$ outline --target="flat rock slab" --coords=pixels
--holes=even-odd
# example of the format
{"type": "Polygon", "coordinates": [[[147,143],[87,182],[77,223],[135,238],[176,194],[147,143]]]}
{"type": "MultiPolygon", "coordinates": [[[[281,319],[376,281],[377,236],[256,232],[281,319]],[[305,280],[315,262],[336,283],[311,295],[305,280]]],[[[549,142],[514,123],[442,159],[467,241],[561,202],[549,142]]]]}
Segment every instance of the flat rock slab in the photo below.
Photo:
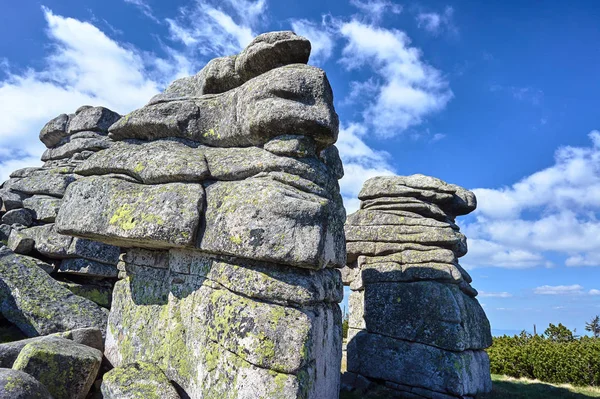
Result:
{"type": "Polygon", "coordinates": [[[11,191],[18,191],[22,193],[33,195],[37,194],[54,196],[55,197],[62,197],[68,185],[75,181],[76,177],[71,174],[45,173],[39,173],[17,180],[11,185],[11,191]]]}
{"type": "Polygon", "coordinates": [[[469,349],[484,349],[491,345],[490,325],[484,312],[477,300],[466,295],[454,284],[446,284],[430,281],[407,283],[379,283],[365,284],[364,291],[351,292],[349,326],[355,328],[362,328],[372,332],[412,342],[418,342],[452,351],[461,351],[469,349]]]}
{"type": "Polygon", "coordinates": [[[228,182],[217,182],[206,187],[206,227],[200,243],[200,249],[206,252],[229,255],[245,258],[290,264],[295,266],[318,269],[331,265],[345,265],[345,241],[341,232],[341,227],[343,208],[337,202],[304,192],[279,182],[267,179],[250,178],[242,181],[228,182]]]}
{"type": "Polygon", "coordinates": [[[36,195],[23,201],[24,207],[31,211],[34,219],[41,222],[50,223],[54,222],[59,210],[62,201],[59,198],[42,195],[36,195]]]}
{"type": "Polygon", "coordinates": [[[124,247],[144,247],[161,248],[194,246],[204,199],[204,188],[198,184],[174,183],[150,186],[133,183],[114,178],[91,177],[81,179],[72,185],[69,189],[57,218],[58,231],[63,234],[74,235],[124,247]]]}
{"type": "Polygon", "coordinates": [[[102,351],[62,338],[54,337],[47,337],[28,344],[23,348],[13,365],[13,369],[23,371],[37,379],[45,386],[55,399],[85,399],[98,373],[102,359],[102,351]]]}
{"type": "Polygon", "coordinates": [[[33,377],[23,371],[8,369],[10,368],[0,368],[0,398],[11,399],[54,399],[44,385],[43,385],[33,377]]]}
{"type": "Polygon", "coordinates": [[[107,311],[89,300],[75,295],[52,278],[30,258],[17,255],[5,247],[0,249],[0,310],[7,319],[17,326],[28,336],[48,335],[52,333],[87,327],[95,327],[102,331],[106,330],[107,311]]]}
{"type": "Polygon", "coordinates": [[[208,167],[204,158],[203,150],[189,146],[178,141],[164,140],[149,142],[132,141],[116,143],[112,148],[97,153],[93,155],[76,169],[76,173],[87,176],[92,175],[102,175],[112,173],[124,174],[132,177],[145,184],[153,184],[175,182],[198,182],[204,180],[208,174],[208,167]]]}
{"type": "Polygon", "coordinates": [[[101,388],[104,399],[135,399],[142,398],[179,399],[180,397],[175,389],[168,379],[159,367],[150,363],[138,362],[115,368],[104,375],[101,388]]]}
{"type": "MultiPolygon", "coordinates": [[[[64,332],[56,333],[49,335],[70,340],[76,343],[91,347],[103,351],[104,347],[104,343],[102,333],[99,329],[91,328],[83,328],[64,332]]],[[[44,336],[42,337],[37,337],[0,344],[0,367],[11,368],[21,351],[27,344],[44,339],[49,336],[44,336]]]]}
{"type": "Polygon", "coordinates": [[[214,94],[154,103],[132,112],[121,119],[110,128],[110,137],[115,140],[132,139],[154,140],[169,137],[184,138],[215,147],[238,147],[262,145],[275,137],[285,134],[305,135],[311,137],[323,148],[334,143],[338,137],[339,119],[333,107],[333,94],[325,73],[321,69],[301,64],[293,64],[271,70],[251,80],[236,88],[221,94],[214,94]]]}
{"type": "Polygon", "coordinates": [[[353,335],[348,344],[348,371],[368,377],[414,387],[420,387],[452,396],[462,397],[466,396],[471,397],[491,391],[492,386],[489,368],[489,359],[486,351],[473,351],[455,352],[447,351],[427,345],[394,339],[380,335],[362,332],[353,335]]]}

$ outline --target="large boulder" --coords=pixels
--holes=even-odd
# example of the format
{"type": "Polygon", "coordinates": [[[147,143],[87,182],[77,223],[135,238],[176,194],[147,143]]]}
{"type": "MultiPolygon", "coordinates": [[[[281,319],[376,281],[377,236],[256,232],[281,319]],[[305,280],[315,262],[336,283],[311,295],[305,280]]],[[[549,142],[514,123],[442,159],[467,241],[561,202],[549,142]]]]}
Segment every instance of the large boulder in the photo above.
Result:
{"type": "Polygon", "coordinates": [[[45,386],[55,399],[85,399],[98,373],[102,359],[102,351],[62,338],[54,337],[48,337],[26,344],[13,364],[13,369],[23,371],[37,379],[45,386]]]}
{"type": "Polygon", "coordinates": [[[113,369],[104,375],[101,388],[104,399],[131,399],[144,398],[179,399],[180,397],[173,386],[160,368],[150,363],[138,362],[113,369]]]}
{"type": "Polygon", "coordinates": [[[75,295],[52,278],[30,258],[15,254],[6,247],[2,247],[0,251],[0,310],[4,317],[16,325],[27,335],[31,337],[70,330],[78,328],[93,327],[105,331],[106,327],[107,311],[89,300],[75,295]]]}
{"type": "Polygon", "coordinates": [[[0,368],[0,398],[13,399],[54,399],[44,385],[43,385],[30,375],[24,372],[7,368],[0,368]]]}

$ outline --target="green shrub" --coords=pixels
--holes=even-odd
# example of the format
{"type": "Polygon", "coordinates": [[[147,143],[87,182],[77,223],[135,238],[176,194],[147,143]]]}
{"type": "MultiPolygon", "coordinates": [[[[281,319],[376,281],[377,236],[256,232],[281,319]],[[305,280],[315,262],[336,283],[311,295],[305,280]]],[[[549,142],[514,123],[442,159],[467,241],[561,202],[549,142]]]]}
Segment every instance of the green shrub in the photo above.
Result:
{"type": "Polygon", "coordinates": [[[561,334],[562,339],[557,339],[555,334],[535,336],[523,332],[519,335],[498,337],[494,338],[492,347],[488,348],[491,370],[492,374],[501,374],[516,377],[525,377],[553,383],[568,383],[579,386],[600,386],[600,339],[587,337],[577,339],[572,336],[561,334]]]}

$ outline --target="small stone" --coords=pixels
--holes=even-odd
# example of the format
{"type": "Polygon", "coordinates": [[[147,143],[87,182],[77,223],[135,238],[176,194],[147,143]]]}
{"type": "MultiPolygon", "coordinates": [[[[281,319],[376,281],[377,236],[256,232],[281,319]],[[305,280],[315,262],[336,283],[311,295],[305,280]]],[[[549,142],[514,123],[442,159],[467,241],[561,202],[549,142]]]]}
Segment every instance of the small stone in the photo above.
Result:
{"type": "Polygon", "coordinates": [[[13,399],[53,399],[53,398],[44,385],[28,374],[24,372],[7,368],[0,368],[0,398],[13,399]]]}
{"type": "Polygon", "coordinates": [[[85,398],[94,382],[102,360],[102,351],[62,338],[54,337],[47,337],[25,345],[13,365],[13,369],[23,371],[34,377],[44,385],[55,399],[85,399],[85,398]]]}
{"type": "Polygon", "coordinates": [[[68,136],[68,134],[66,130],[69,119],[69,116],[65,114],[62,114],[48,122],[42,129],[39,135],[39,139],[45,144],[47,148],[53,147],[59,143],[62,139],[68,136]]]}
{"type": "Polygon", "coordinates": [[[82,275],[93,277],[114,278],[118,277],[118,271],[115,265],[111,265],[85,259],[77,258],[65,259],[61,262],[58,272],[67,274],[82,275]]]}
{"type": "Polygon", "coordinates": [[[32,253],[34,249],[35,241],[30,236],[26,234],[21,230],[16,229],[12,229],[7,243],[7,247],[13,251],[18,254],[24,255],[32,253]]]}
{"type": "Polygon", "coordinates": [[[279,155],[301,158],[311,156],[315,156],[316,150],[315,142],[310,138],[305,136],[287,135],[275,137],[264,145],[264,149],[274,154],[279,155]]]}
{"type": "Polygon", "coordinates": [[[33,214],[33,218],[37,221],[48,223],[53,223],[58,213],[60,207],[61,201],[59,198],[43,195],[33,195],[35,196],[25,199],[23,202],[24,207],[30,210],[33,214]]]}
{"type": "Polygon", "coordinates": [[[6,247],[2,247],[0,251],[0,303],[0,310],[6,319],[16,325],[28,336],[44,335],[78,328],[93,327],[105,331],[106,327],[107,311],[87,299],[74,295],[67,289],[63,287],[43,270],[30,258],[15,254],[6,247]]]}
{"type": "Polygon", "coordinates": [[[103,107],[87,107],[85,108],[80,108],[74,117],[69,121],[68,130],[69,133],[74,133],[82,131],[92,131],[107,132],[109,127],[118,120],[121,116],[107,108],[103,107]]]}
{"type": "Polygon", "coordinates": [[[3,215],[1,219],[1,223],[8,225],[19,224],[25,226],[29,226],[33,223],[33,219],[32,214],[28,209],[15,209],[7,212],[3,215]]]}
{"type": "Polygon", "coordinates": [[[153,364],[141,362],[135,362],[122,367],[118,367],[113,369],[104,375],[101,388],[104,399],[128,399],[149,398],[172,399],[179,399],[180,397],[173,386],[160,368],[153,364]]]}
{"type": "Polygon", "coordinates": [[[28,196],[27,194],[14,192],[8,189],[4,188],[5,189],[0,189],[0,197],[6,210],[9,211],[15,209],[23,208],[23,202],[28,196]]]}
{"type": "Polygon", "coordinates": [[[44,161],[69,158],[79,153],[88,152],[96,152],[110,147],[114,143],[108,137],[97,135],[97,137],[72,139],[58,147],[46,150],[42,155],[41,159],[44,161]]]}

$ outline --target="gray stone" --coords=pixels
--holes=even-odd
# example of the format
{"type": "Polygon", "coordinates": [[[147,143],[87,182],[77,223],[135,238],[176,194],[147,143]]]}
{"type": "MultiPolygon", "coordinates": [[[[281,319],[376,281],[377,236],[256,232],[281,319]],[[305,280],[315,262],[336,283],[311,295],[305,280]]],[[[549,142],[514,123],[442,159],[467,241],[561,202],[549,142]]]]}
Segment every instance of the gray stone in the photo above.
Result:
{"type": "Polygon", "coordinates": [[[95,303],[104,308],[110,309],[112,298],[112,285],[83,284],[67,281],[58,281],[62,286],[68,289],[74,294],[87,299],[95,303]]]}
{"type": "Polygon", "coordinates": [[[109,149],[96,153],[77,168],[76,173],[87,176],[92,175],[102,175],[110,173],[118,173],[130,176],[145,184],[153,184],[173,182],[197,182],[205,179],[208,174],[208,168],[204,156],[203,150],[188,146],[180,142],[167,140],[161,140],[147,143],[135,141],[118,143],[109,149]]]}
{"type": "Polygon", "coordinates": [[[227,147],[261,145],[273,138],[285,134],[304,135],[312,138],[323,148],[334,143],[337,138],[339,121],[333,107],[333,95],[325,73],[317,68],[298,64],[294,64],[269,71],[235,89],[221,94],[209,95],[186,100],[172,101],[149,105],[133,112],[122,118],[110,128],[110,136],[116,140],[132,138],[151,140],[169,137],[178,137],[192,140],[215,147],[227,147]]]}
{"type": "Polygon", "coordinates": [[[15,209],[7,212],[3,215],[1,219],[1,223],[8,225],[19,224],[25,226],[29,226],[33,223],[33,219],[32,215],[30,211],[26,209],[15,209]]]}
{"type": "Polygon", "coordinates": [[[72,139],[59,147],[48,149],[43,153],[41,159],[44,161],[68,158],[73,156],[74,154],[86,151],[96,152],[110,147],[114,143],[107,136],[99,136],[97,137],[72,139]]]}
{"type": "Polygon", "coordinates": [[[305,136],[289,135],[275,137],[264,145],[264,149],[274,154],[279,155],[301,158],[309,156],[315,157],[316,151],[316,146],[314,142],[311,138],[305,136]]]}
{"type": "Polygon", "coordinates": [[[339,152],[336,146],[332,145],[322,150],[319,156],[323,161],[327,167],[331,170],[332,173],[338,180],[344,178],[344,170],[341,158],[340,157],[339,152]]]}
{"type": "Polygon", "coordinates": [[[74,257],[81,258],[106,264],[113,266],[118,263],[120,255],[120,250],[118,247],[95,241],[74,237],[68,249],[67,254],[70,257],[74,257]]]}
{"type": "Polygon", "coordinates": [[[45,387],[33,377],[26,373],[18,370],[14,370],[6,368],[0,368],[0,398],[13,399],[53,399],[51,395],[45,387]]]}
{"type": "Polygon", "coordinates": [[[245,258],[283,263],[301,267],[317,269],[329,266],[343,266],[345,262],[345,243],[340,222],[344,212],[339,203],[311,194],[306,193],[275,181],[253,178],[232,182],[217,182],[206,187],[206,227],[200,243],[200,249],[207,252],[237,256],[245,258]]]}
{"type": "Polygon", "coordinates": [[[82,275],[94,277],[115,278],[118,276],[118,271],[115,265],[111,265],[90,260],[78,258],[72,258],[70,259],[64,259],[61,263],[58,269],[58,272],[68,274],[82,275]]]}
{"type": "Polygon", "coordinates": [[[48,122],[42,129],[39,135],[39,139],[49,148],[53,147],[59,143],[62,139],[68,136],[66,129],[69,121],[69,116],[65,114],[62,114],[48,122]]]}
{"type": "Polygon", "coordinates": [[[79,180],[71,185],[63,201],[56,223],[60,233],[96,240],[125,247],[129,246],[159,248],[194,246],[204,198],[204,191],[201,185],[195,184],[174,183],[151,186],[136,184],[112,178],[88,177],[79,180]]]}
{"type": "Polygon", "coordinates": [[[258,36],[239,54],[235,60],[235,71],[245,80],[249,80],[266,72],[275,68],[290,64],[307,64],[310,55],[311,43],[305,38],[297,35],[293,32],[289,31],[282,31],[278,32],[269,32],[258,36]]]}
{"type": "Polygon", "coordinates": [[[314,157],[308,157],[299,159],[275,155],[268,151],[254,147],[247,148],[205,148],[205,155],[211,178],[228,181],[245,179],[254,176],[267,176],[275,180],[279,180],[298,189],[332,199],[332,194],[338,192],[339,188],[336,179],[321,161],[314,157]],[[283,179],[283,176],[289,176],[289,179],[283,179]]]}
{"type": "MultiPolygon", "coordinates": [[[[51,336],[67,339],[79,344],[94,348],[102,352],[104,349],[104,343],[102,333],[100,330],[93,328],[83,328],[69,331],[51,334],[51,336]]],[[[49,336],[42,336],[6,343],[0,344],[0,367],[11,368],[21,351],[27,344],[39,341],[44,339],[49,336]]]]}
{"type": "Polygon", "coordinates": [[[33,214],[33,218],[38,221],[48,223],[54,222],[59,210],[61,202],[59,198],[43,195],[35,195],[26,199],[23,202],[24,207],[30,210],[33,214]]]}
{"type": "Polygon", "coordinates": [[[4,317],[20,328],[26,335],[31,336],[43,335],[77,328],[94,327],[105,332],[107,311],[89,300],[76,296],[53,279],[29,258],[17,255],[5,247],[0,249],[0,310],[4,317]]]}
{"type": "Polygon", "coordinates": [[[179,399],[180,397],[175,389],[163,372],[155,365],[148,363],[141,362],[125,365],[125,366],[113,369],[104,375],[102,383],[102,393],[104,399],[136,399],[141,397],[146,398],[179,399]]]}
{"type": "Polygon", "coordinates": [[[489,360],[485,351],[471,351],[455,352],[445,351],[431,346],[394,339],[381,335],[362,332],[353,336],[348,345],[348,370],[372,378],[380,379],[414,387],[422,387],[452,396],[474,396],[491,391],[491,380],[489,372],[489,360]]]}
{"type": "Polygon", "coordinates": [[[468,214],[476,208],[476,199],[473,193],[459,186],[447,183],[439,179],[427,176],[418,174],[409,176],[388,176],[372,178],[366,181],[359,195],[359,199],[364,200],[383,197],[397,197],[414,196],[442,205],[443,209],[454,217],[455,216],[468,214]]]}
{"type": "Polygon", "coordinates": [[[10,178],[20,178],[27,177],[35,173],[43,170],[43,168],[39,167],[28,167],[20,169],[14,171],[10,174],[10,178]]]}
{"type": "Polygon", "coordinates": [[[64,193],[68,185],[75,181],[76,177],[71,174],[45,173],[37,173],[28,177],[20,179],[12,185],[11,190],[33,195],[38,194],[48,195],[57,197],[61,197],[64,193]]]}
{"type": "Polygon", "coordinates": [[[0,189],[0,197],[2,200],[4,206],[7,211],[14,209],[23,208],[23,200],[29,196],[24,193],[19,193],[6,189],[0,189]]]}
{"type": "Polygon", "coordinates": [[[456,352],[472,349],[483,349],[492,345],[489,321],[477,300],[462,293],[457,286],[430,281],[407,283],[366,283],[364,291],[352,293],[349,327],[364,328],[370,332],[408,341],[421,343],[456,352]]]}
{"type": "Polygon", "coordinates": [[[74,133],[82,131],[92,131],[107,132],[109,127],[118,120],[121,116],[107,108],[101,107],[88,107],[90,108],[80,109],[78,113],[69,121],[68,128],[68,133],[74,133]]]}
{"type": "Polygon", "coordinates": [[[337,397],[339,390],[339,369],[341,350],[341,312],[337,304],[319,305],[300,309],[260,302],[234,294],[225,289],[214,289],[188,275],[189,285],[186,290],[176,289],[158,276],[168,273],[165,269],[146,268],[156,277],[150,279],[143,274],[133,275],[116,283],[110,316],[105,355],[115,367],[137,361],[156,363],[167,375],[193,397],[230,395],[231,392],[240,392],[238,397],[249,397],[289,398],[293,397],[324,398],[337,397]],[[307,386],[303,381],[304,377],[313,382],[307,386]],[[193,319],[186,315],[194,313],[193,319]]]}
{"type": "Polygon", "coordinates": [[[24,255],[32,253],[34,249],[35,241],[29,235],[25,234],[22,230],[16,229],[12,229],[10,233],[9,238],[6,246],[16,253],[24,255]]]}
{"type": "Polygon", "coordinates": [[[8,243],[8,241],[12,228],[10,225],[0,224],[0,246],[9,244],[8,243]]]}
{"type": "Polygon", "coordinates": [[[41,254],[51,258],[61,259],[68,256],[70,246],[73,240],[73,237],[57,233],[54,224],[49,224],[45,225],[37,226],[20,231],[20,234],[30,238],[34,241],[34,248],[41,254]]]}
{"type": "Polygon", "coordinates": [[[25,345],[14,363],[13,369],[23,371],[31,375],[43,384],[55,399],[85,399],[98,373],[102,359],[102,351],[65,339],[56,337],[47,337],[25,345]]]}

